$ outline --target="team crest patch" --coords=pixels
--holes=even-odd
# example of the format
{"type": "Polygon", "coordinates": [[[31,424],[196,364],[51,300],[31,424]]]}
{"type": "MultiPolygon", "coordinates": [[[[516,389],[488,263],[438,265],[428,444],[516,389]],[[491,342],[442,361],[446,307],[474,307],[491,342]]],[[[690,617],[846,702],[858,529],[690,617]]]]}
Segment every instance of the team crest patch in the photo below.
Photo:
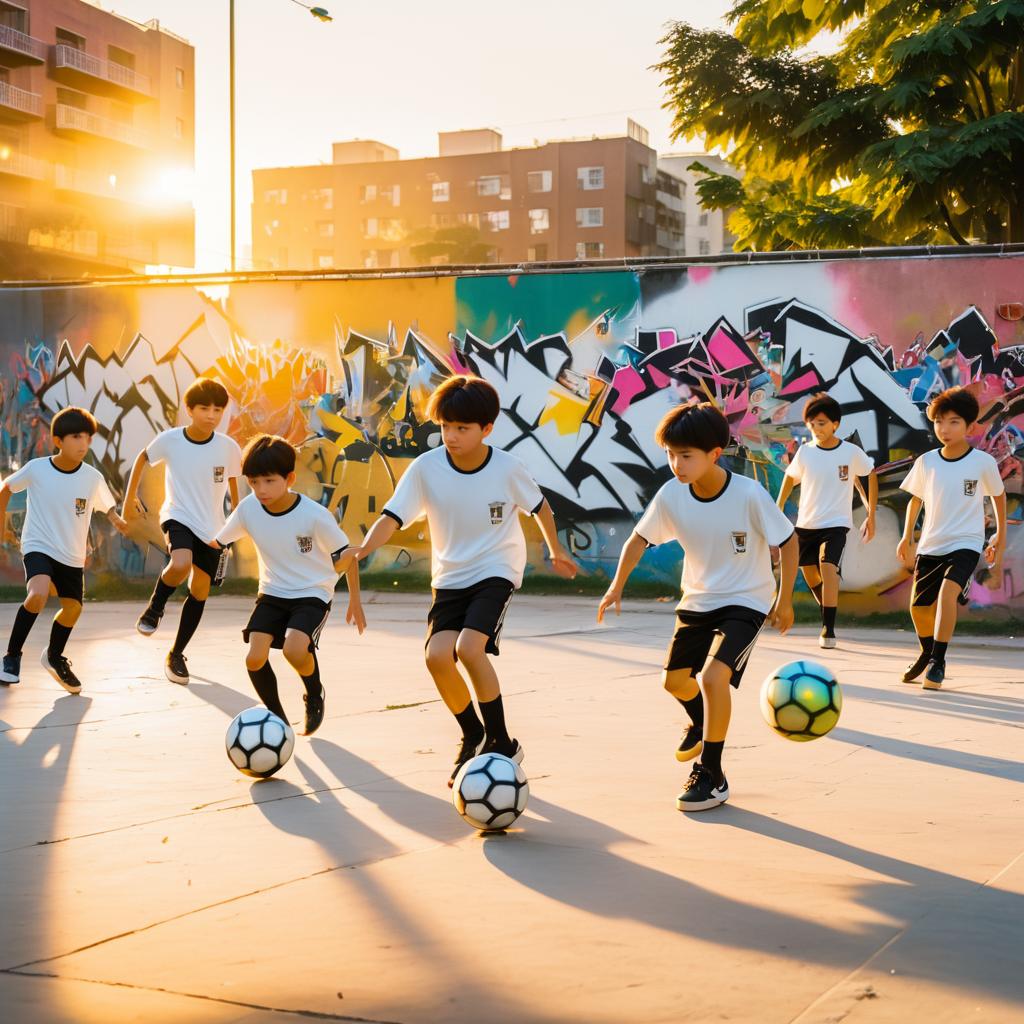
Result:
{"type": "Polygon", "coordinates": [[[313,540],[311,536],[296,536],[299,553],[308,553],[312,551],[313,544],[313,540]]]}
{"type": "Polygon", "coordinates": [[[838,467],[839,479],[840,481],[844,482],[848,481],[849,477],[849,465],[841,465],[838,467]]]}
{"type": "Polygon", "coordinates": [[[978,480],[974,480],[964,479],[964,492],[965,496],[975,496],[976,494],[978,480]]]}
{"type": "Polygon", "coordinates": [[[214,466],[213,471],[214,479],[215,483],[220,483],[224,481],[225,470],[225,466],[214,466]]]}
{"type": "Polygon", "coordinates": [[[504,520],[504,513],[505,503],[500,501],[489,502],[489,510],[490,520],[492,525],[500,525],[504,520]]]}
{"type": "Polygon", "coordinates": [[[87,498],[76,498],[74,507],[76,516],[81,516],[85,515],[87,508],[87,498]]]}
{"type": "Polygon", "coordinates": [[[731,536],[732,544],[735,553],[739,554],[746,553],[747,549],[747,532],[732,532],[731,536]]]}

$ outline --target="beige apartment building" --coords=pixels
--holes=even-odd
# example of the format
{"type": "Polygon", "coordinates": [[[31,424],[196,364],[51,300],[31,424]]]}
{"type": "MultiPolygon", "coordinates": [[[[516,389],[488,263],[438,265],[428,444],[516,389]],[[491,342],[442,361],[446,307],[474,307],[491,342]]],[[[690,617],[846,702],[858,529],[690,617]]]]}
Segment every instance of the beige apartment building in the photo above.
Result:
{"type": "Polygon", "coordinates": [[[194,266],[194,211],[187,190],[194,163],[194,47],[154,22],[141,25],[80,0],[0,0],[0,275],[5,278],[47,278],[143,270],[147,264],[194,266]]]}
{"type": "Polygon", "coordinates": [[[428,264],[590,260],[661,255],[657,245],[657,154],[647,143],[647,131],[630,121],[625,136],[554,141],[528,148],[503,149],[501,134],[490,129],[440,133],[438,157],[402,160],[396,149],[373,140],[335,143],[331,164],[256,170],[253,175],[252,245],[254,269],[388,268],[428,264]]]}

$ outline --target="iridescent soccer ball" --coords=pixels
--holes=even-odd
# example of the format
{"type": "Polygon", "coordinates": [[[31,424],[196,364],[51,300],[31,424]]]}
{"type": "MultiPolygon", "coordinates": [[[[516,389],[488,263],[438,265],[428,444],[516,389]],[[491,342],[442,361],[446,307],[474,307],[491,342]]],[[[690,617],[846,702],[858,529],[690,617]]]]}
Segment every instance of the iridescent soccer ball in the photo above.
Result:
{"type": "Polygon", "coordinates": [[[770,727],[787,739],[803,742],[820,738],[832,730],[838,721],[842,706],[842,695],[837,679],[827,667],[813,661],[801,660],[782,665],[765,679],[760,692],[760,704],[763,717],[770,727]]]}
{"type": "Polygon", "coordinates": [[[227,755],[232,764],[245,775],[256,778],[268,778],[276,773],[291,757],[295,740],[294,733],[290,725],[265,707],[257,706],[244,710],[233,719],[228,728],[225,739],[227,755]]]}
{"type": "Polygon", "coordinates": [[[473,758],[462,767],[453,782],[453,802],[458,813],[472,826],[482,831],[501,831],[512,825],[525,810],[529,795],[529,783],[521,766],[505,755],[488,753],[473,758]]]}

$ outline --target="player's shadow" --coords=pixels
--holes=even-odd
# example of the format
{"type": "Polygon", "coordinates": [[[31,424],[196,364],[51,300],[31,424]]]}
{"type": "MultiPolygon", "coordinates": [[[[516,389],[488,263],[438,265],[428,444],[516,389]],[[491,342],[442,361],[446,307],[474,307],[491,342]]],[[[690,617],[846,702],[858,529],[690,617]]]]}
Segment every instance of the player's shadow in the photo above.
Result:
{"type": "Polygon", "coordinates": [[[1019,783],[1024,781],[1024,762],[1012,761],[987,755],[965,752],[919,743],[901,738],[883,736],[837,726],[829,734],[829,739],[859,747],[868,747],[890,756],[924,762],[939,766],[1019,783]]]}
{"type": "Polygon", "coordinates": [[[865,702],[890,707],[911,709],[918,712],[973,721],[977,720],[1016,725],[1024,725],[1024,700],[1018,698],[987,695],[974,692],[945,689],[938,691],[924,691],[920,686],[912,687],[906,683],[899,689],[876,688],[843,682],[842,688],[844,696],[853,697],[865,702]]]}
{"type": "Polygon", "coordinates": [[[1019,942],[1019,923],[1024,917],[1024,895],[874,851],[728,803],[707,815],[694,815],[692,820],[706,827],[730,827],[827,856],[893,880],[897,885],[860,885],[857,901],[885,916],[910,924],[921,918],[924,907],[946,918],[929,922],[940,931],[954,921],[958,937],[981,931],[981,948],[963,950],[947,949],[937,962],[923,934],[925,952],[916,954],[911,944],[904,955],[912,961],[911,971],[916,977],[933,979],[944,985],[960,988],[972,987],[1008,1001],[1024,1004],[1024,993],[1018,972],[1004,970],[1003,958],[1014,959],[1019,942]],[[974,920],[965,920],[962,911],[965,900],[974,903],[974,920]],[[1012,948],[1000,949],[999,935],[1006,931],[1012,948]],[[989,897],[991,905],[980,906],[978,900],[989,897]]]}
{"type": "Polygon", "coordinates": [[[247,708],[254,706],[258,703],[254,694],[242,693],[214,680],[192,674],[188,688],[191,693],[218,709],[231,719],[247,708]]]}
{"type": "MultiPolygon", "coordinates": [[[[531,796],[529,808],[547,821],[526,818],[523,833],[484,839],[484,856],[497,870],[541,895],[602,918],[612,926],[615,921],[633,921],[672,934],[689,937],[724,948],[742,948],[835,966],[854,964],[891,937],[893,929],[880,921],[839,928],[716,892],[692,879],[682,878],[630,860],[609,849],[612,845],[636,840],[610,826],[531,796]]],[[[714,864],[700,859],[701,851],[695,848],[689,853],[709,878],[714,877],[714,864]]],[[[896,890],[897,883],[877,885],[880,890],[896,890]]]]}

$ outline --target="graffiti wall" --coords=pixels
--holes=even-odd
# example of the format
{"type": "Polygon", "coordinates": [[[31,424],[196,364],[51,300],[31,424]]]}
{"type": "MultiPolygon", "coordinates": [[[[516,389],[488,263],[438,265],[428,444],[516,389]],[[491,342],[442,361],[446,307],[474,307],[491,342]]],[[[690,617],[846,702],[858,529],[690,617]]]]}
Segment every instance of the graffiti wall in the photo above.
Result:
{"type": "MultiPolygon", "coordinates": [[[[1024,256],[963,255],[605,271],[298,281],[245,281],[208,287],[183,284],[5,288],[0,291],[0,356],[7,365],[0,392],[0,473],[49,451],[47,424],[54,412],[70,403],[92,409],[102,427],[92,452],[118,495],[136,454],[158,432],[182,421],[181,394],[199,373],[220,378],[232,398],[223,427],[242,444],[258,431],[280,432],[302,451],[298,488],[336,512],[351,537],[367,530],[412,459],[440,441],[423,412],[428,393],[449,374],[472,371],[494,383],[503,403],[492,441],[522,457],[545,490],[567,542],[588,574],[608,573],[641,510],[669,473],[653,439],[654,426],[668,408],[695,398],[715,400],[732,423],[731,465],[777,492],[785,465],[806,435],[800,413],[809,394],[826,389],[843,404],[842,433],[870,451],[881,471],[878,534],[869,546],[851,534],[844,584],[853,607],[866,612],[905,605],[908,574],[893,555],[905,504],[898,486],[914,456],[935,445],[923,410],[932,394],[952,384],[970,385],[984,409],[974,442],[997,458],[1009,495],[1009,548],[999,589],[973,586],[974,605],[1024,606],[1024,540],[1020,528],[1024,432],[1024,256]]],[[[153,574],[163,561],[157,512],[164,487],[158,471],[145,474],[141,496],[149,511],[126,540],[95,520],[90,569],[133,577],[153,574]]],[[[416,523],[376,556],[371,569],[411,573],[429,571],[426,527],[416,523]]],[[[650,579],[676,581],[681,552],[668,546],[650,551],[640,569],[650,579]]],[[[0,555],[0,581],[21,581],[21,562],[10,532],[0,555]]],[[[545,572],[538,536],[529,523],[532,573],[545,572]]],[[[252,551],[241,551],[234,572],[254,575],[252,551]]],[[[22,511],[12,502],[11,525],[16,533],[22,511]]]]}

